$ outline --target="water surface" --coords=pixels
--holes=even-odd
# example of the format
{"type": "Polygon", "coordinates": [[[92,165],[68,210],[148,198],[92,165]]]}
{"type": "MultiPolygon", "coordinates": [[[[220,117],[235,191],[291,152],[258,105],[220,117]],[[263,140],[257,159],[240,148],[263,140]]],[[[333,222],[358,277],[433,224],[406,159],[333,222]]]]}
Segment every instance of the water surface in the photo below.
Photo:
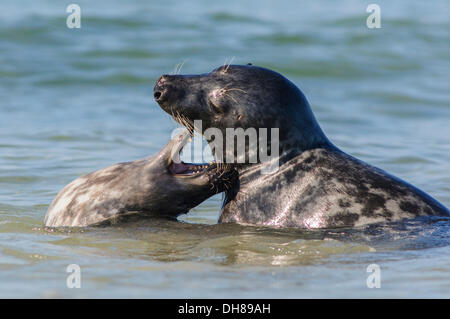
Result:
{"type": "Polygon", "coordinates": [[[360,1],[321,1],[223,1],[77,1],[82,10],[82,29],[66,28],[66,4],[53,1],[1,0],[0,20],[0,297],[252,297],[275,298],[318,297],[450,297],[450,222],[444,219],[424,220],[352,230],[295,231],[216,224],[219,215],[221,194],[211,198],[176,222],[154,221],[110,228],[66,229],[49,230],[42,227],[43,218],[50,202],[63,186],[79,176],[118,162],[134,160],[155,153],[167,142],[176,125],[153,101],[152,88],[159,75],[173,71],[177,64],[184,62],[182,73],[208,72],[234,57],[234,63],[250,63],[271,68],[284,74],[304,91],[323,129],[332,141],[345,151],[411,182],[450,207],[450,80],[450,9],[447,1],[378,2],[382,10],[382,29],[371,30],[366,27],[366,4],[360,1]],[[66,266],[75,263],[82,268],[82,289],[67,289],[66,266]],[[381,266],[381,289],[367,289],[367,266],[374,263],[381,266]]]}

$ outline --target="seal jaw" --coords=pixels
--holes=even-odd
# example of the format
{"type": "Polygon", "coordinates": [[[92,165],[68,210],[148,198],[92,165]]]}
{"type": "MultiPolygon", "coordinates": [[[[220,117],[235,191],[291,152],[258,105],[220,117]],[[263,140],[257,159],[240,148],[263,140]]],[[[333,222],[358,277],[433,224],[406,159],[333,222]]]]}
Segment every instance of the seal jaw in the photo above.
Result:
{"type": "Polygon", "coordinates": [[[184,147],[190,140],[189,136],[190,132],[186,132],[186,131],[179,135],[178,140],[179,142],[170,146],[171,150],[168,160],[167,164],[167,168],[171,175],[177,178],[195,178],[205,176],[209,181],[213,181],[216,177],[221,176],[223,169],[219,169],[218,165],[213,161],[209,163],[186,163],[180,160],[180,155],[184,147]]]}
{"type": "Polygon", "coordinates": [[[236,170],[224,164],[213,161],[209,163],[187,163],[180,160],[180,155],[185,145],[190,141],[189,132],[185,131],[173,139],[174,143],[169,143],[163,151],[161,158],[164,162],[163,166],[169,174],[179,181],[183,187],[196,185],[199,187],[204,188],[204,191],[211,194],[210,196],[231,188],[238,179],[238,174],[236,170]]]}
{"type": "Polygon", "coordinates": [[[169,169],[172,174],[177,177],[189,177],[198,176],[212,170],[216,169],[216,167],[215,163],[206,164],[186,163],[182,162],[178,163],[173,162],[169,165],[169,169]]]}

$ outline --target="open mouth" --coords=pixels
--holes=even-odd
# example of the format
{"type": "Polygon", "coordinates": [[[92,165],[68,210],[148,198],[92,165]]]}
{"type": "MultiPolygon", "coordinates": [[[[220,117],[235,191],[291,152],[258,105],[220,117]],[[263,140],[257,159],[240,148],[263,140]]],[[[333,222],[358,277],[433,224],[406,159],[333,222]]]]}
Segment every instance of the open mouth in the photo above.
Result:
{"type": "Polygon", "coordinates": [[[169,165],[169,169],[173,175],[184,177],[195,176],[201,175],[211,171],[216,170],[217,166],[215,162],[205,163],[187,163],[183,162],[180,158],[180,154],[181,154],[184,147],[190,140],[191,135],[190,133],[185,135],[177,150],[173,153],[169,165]]]}
{"type": "Polygon", "coordinates": [[[185,163],[181,161],[182,162],[178,163],[172,162],[169,168],[173,175],[184,176],[194,176],[202,174],[215,168],[216,167],[215,163],[207,164],[203,164],[185,163]]]}

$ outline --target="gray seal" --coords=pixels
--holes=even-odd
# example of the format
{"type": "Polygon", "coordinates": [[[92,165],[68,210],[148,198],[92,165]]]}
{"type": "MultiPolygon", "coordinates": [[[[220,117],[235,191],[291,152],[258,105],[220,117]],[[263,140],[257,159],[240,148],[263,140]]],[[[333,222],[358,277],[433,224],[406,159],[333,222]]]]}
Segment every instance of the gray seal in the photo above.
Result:
{"type": "MultiPolygon", "coordinates": [[[[394,221],[421,216],[449,216],[449,210],[430,196],[406,182],[343,152],[326,137],[315,118],[304,94],[290,81],[276,72],[260,67],[248,65],[230,65],[220,67],[209,73],[196,75],[162,75],[154,87],[154,97],[164,111],[183,116],[185,125],[193,127],[194,120],[202,120],[201,134],[208,128],[219,128],[225,138],[227,128],[279,128],[279,169],[269,174],[262,173],[268,164],[259,159],[257,163],[225,163],[239,171],[239,180],[233,187],[227,190],[219,222],[224,222],[281,227],[314,228],[355,227],[378,222],[394,221]]],[[[211,146],[212,140],[205,136],[211,146]]],[[[246,152],[250,154],[251,149],[247,147],[246,152]]],[[[223,152],[231,152],[224,148],[223,152]]]]}
{"type": "Polygon", "coordinates": [[[62,226],[85,226],[115,224],[121,222],[152,217],[175,218],[179,215],[185,213],[216,193],[222,192],[237,175],[234,171],[219,170],[214,163],[210,164],[203,164],[185,163],[179,160],[179,154],[189,138],[189,134],[185,132],[173,138],[157,155],[131,162],[120,163],[78,178],[63,188],[50,205],[44,220],[45,226],[55,227],[62,226]]]}

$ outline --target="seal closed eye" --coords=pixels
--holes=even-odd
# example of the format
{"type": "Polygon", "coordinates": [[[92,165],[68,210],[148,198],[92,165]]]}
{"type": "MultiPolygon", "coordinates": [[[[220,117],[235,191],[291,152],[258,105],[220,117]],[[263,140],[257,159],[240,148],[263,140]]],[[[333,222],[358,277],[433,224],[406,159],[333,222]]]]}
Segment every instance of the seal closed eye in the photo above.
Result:
{"type": "MultiPolygon", "coordinates": [[[[268,164],[260,159],[255,163],[238,163],[234,149],[229,150],[223,145],[222,154],[231,153],[233,161],[225,164],[239,171],[239,181],[227,190],[219,222],[230,222],[281,227],[318,228],[359,226],[377,222],[392,221],[420,216],[449,216],[449,210],[429,195],[404,181],[345,153],[329,141],[318,124],[304,95],[294,84],[277,72],[253,65],[230,65],[217,68],[208,74],[190,75],[162,75],[154,87],[155,99],[163,110],[172,115],[182,117],[185,125],[193,129],[194,120],[202,120],[202,126],[199,132],[203,134],[208,128],[218,128],[226,140],[227,129],[279,128],[279,169],[269,174],[265,173],[268,164]]],[[[246,146],[246,159],[256,150],[246,146]]],[[[215,141],[205,136],[210,144],[215,141]]]]}
{"type": "Polygon", "coordinates": [[[205,164],[183,163],[179,158],[179,154],[189,138],[189,133],[185,132],[172,139],[157,155],[132,162],[120,163],[78,178],[66,186],[54,199],[47,212],[44,222],[45,226],[85,226],[103,224],[113,224],[131,219],[155,217],[175,218],[179,215],[185,213],[216,193],[222,192],[236,177],[236,173],[231,170],[225,171],[219,169],[215,163],[205,164]]]}

